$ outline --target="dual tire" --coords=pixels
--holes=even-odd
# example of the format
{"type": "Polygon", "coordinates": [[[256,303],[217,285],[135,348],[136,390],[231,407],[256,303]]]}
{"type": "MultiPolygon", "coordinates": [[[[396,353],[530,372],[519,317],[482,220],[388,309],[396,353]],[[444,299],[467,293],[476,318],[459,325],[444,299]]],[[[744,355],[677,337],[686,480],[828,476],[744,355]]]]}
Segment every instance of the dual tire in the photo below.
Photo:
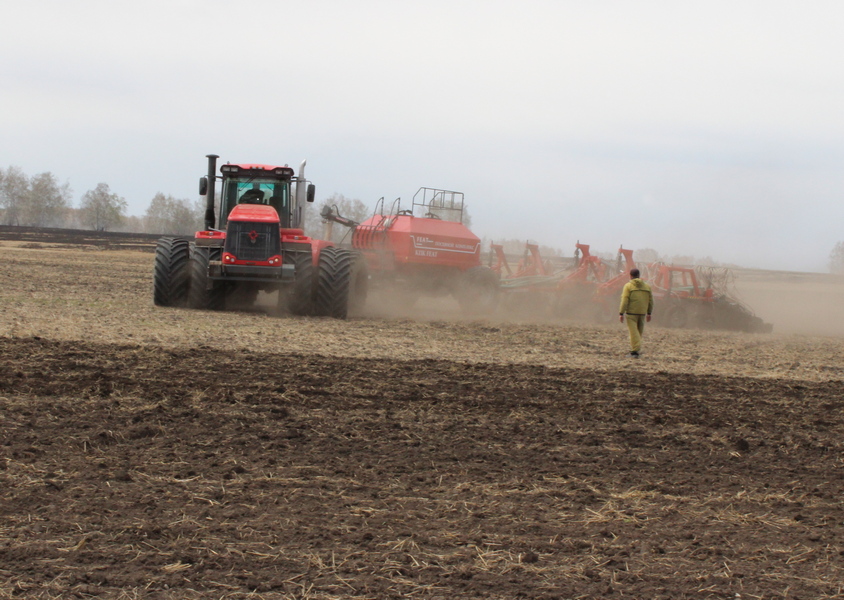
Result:
{"type": "Polygon", "coordinates": [[[289,312],[298,316],[318,316],[345,319],[350,312],[360,308],[366,299],[368,275],[362,256],[348,250],[335,247],[325,247],[320,253],[318,264],[314,266],[311,252],[298,254],[294,261],[295,265],[295,282],[286,297],[289,312]]]}
{"type": "Polygon", "coordinates": [[[334,246],[323,248],[320,255],[313,291],[313,303],[314,315],[343,319],[347,318],[349,311],[358,309],[364,304],[368,289],[368,273],[364,259],[360,254],[334,246]]]}
{"type": "Polygon", "coordinates": [[[295,280],[289,294],[282,294],[281,298],[287,298],[287,307],[290,313],[297,316],[308,316],[313,314],[314,310],[313,299],[314,277],[314,269],[312,255],[310,251],[297,253],[294,259],[295,271],[295,280]]]}
{"type": "Polygon", "coordinates": [[[154,271],[154,302],[156,306],[177,307],[186,307],[200,309],[222,309],[224,304],[224,285],[210,281],[208,275],[208,266],[214,252],[220,254],[220,250],[204,248],[196,248],[189,240],[182,238],[165,237],[158,240],[156,247],[154,271]]]}
{"type": "Polygon", "coordinates": [[[188,294],[190,278],[190,243],[188,239],[169,237],[158,239],[155,254],[154,277],[154,304],[158,306],[173,307],[180,307],[185,306],[188,294]]]}
{"type": "Polygon", "coordinates": [[[221,310],[225,307],[226,283],[209,279],[209,264],[211,260],[219,260],[223,250],[216,248],[194,247],[190,259],[190,282],[187,299],[187,306],[194,309],[205,310],[221,310]]]}
{"type": "MultiPolygon", "coordinates": [[[[317,268],[315,270],[310,252],[299,253],[295,260],[295,281],[288,295],[288,308],[292,314],[302,316],[314,315],[343,319],[347,318],[349,310],[359,309],[367,299],[368,275],[365,262],[360,254],[336,247],[326,247],[321,251],[317,268]]],[[[197,247],[185,239],[168,237],[159,240],[156,247],[154,275],[154,302],[157,306],[184,307],[203,310],[222,310],[225,306],[227,288],[226,283],[209,279],[209,265],[212,260],[220,260],[221,249],[197,247]]]]}

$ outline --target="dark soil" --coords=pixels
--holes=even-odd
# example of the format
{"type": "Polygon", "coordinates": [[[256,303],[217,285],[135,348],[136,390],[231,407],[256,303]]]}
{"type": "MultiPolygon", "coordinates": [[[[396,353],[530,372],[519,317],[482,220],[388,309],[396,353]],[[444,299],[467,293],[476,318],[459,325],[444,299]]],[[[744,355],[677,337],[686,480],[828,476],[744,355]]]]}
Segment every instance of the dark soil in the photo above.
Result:
{"type": "Polygon", "coordinates": [[[0,337],[0,597],[5,598],[772,598],[840,598],[844,576],[844,488],[842,392],[840,383],[509,365],[469,364],[428,360],[361,360],[323,356],[99,344],[0,337]]]}
{"type": "Polygon", "coordinates": [[[0,239],[25,243],[37,248],[60,244],[70,244],[76,246],[92,246],[100,249],[115,250],[136,250],[154,253],[156,240],[162,235],[155,234],[102,231],[80,230],[57,228],[43,228],[0,225],[0,239]]]}

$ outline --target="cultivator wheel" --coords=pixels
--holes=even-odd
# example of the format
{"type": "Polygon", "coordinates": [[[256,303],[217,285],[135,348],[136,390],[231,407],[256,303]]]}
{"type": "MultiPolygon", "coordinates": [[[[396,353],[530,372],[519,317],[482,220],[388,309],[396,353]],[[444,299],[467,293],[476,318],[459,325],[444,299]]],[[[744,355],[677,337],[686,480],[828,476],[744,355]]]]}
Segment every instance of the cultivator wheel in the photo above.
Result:
{"type": "Polygon", "coordinates": [[[695,324],[698,328],[711,330],[717,328],[717,318],[715,312],[715,307],[713,302],[706,302],[699,305],[696,315],[695,324]]]}
{"type": "Polygon", "coordinates": [[[280,291],[280,304],[286,300],[286,307],[292,315],[303,316],[313,315],[314,309],[314,270],[312,254],[308,252],[297,252],[294,259],[295,271],[295,282],[287,295],[280,291]]]}
{"type": "Polygon", "coordinates": [[[688,312],[685,306],[684,306],[678,302],[676,302],[667,307],[665,315],[663,319],[666,326],[673,328],[682,328],[686,327],[688,320],[688,312]]]}
{"type": "Polygon", "coordinates": [[[500,287],[498,276],[488,266],[477,266],[469,269],[464,273],[455,290],[455,296],[462,309],[466,312],[481,314],[489,314],[495,311],[498,304],[500,287]]]}
{"type": "Polygon", "coordinates": [[[222,249],[214,249],[194,247],[190,260],[190,284],[187,301],[189,308],[204,310],[222,310],[225,305],[226,285],[223,283],[209,279],[209,264],[211,260],[220,260],[222,249]]]}
{"type": "Polygon", "coordinates": [[[188,240],[179,238],[166,237],[158,240],[155,253],[154,280],[154,304],[160,306],[184,306],[188,294],[189,282],[189,273],[188,269],[190,253],[190,244],[188,240]]]}
{"type": "Polygon", "coordinates": [[[719,327],[723,329],[753,333],[769,333],[773,331],[773,325],[765,322],[739,303],[723,299],[716,303],[716,311],[719,327]]]}
{"type": "Polygon", "coordinates": [[[345,320],[348,314],[352,272],[353,255],[350,251],[331,246],[324,248],[320,254],[314,292],[314,315],[319,316],[326,316],[345,320]]]}

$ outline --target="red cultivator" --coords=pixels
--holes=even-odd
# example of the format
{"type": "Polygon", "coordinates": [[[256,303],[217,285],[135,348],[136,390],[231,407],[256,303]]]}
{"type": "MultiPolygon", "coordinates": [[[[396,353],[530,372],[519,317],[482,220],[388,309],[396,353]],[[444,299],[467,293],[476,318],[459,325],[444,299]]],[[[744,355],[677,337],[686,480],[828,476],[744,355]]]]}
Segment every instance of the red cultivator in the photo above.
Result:
{"type": "MultiPolygon", "coordinates": [[[[510,310],[555,317],[583,317],[606,320],[606,315],[612,316],[611,310],[607,313],[609,295],[615,291],[614,283],[617,279],[617,268],[591,254],[589,245],[577,243],[573,264],[557,268],[549,261],[543,261],[537,245],[527,243],[523,256],[515,270],[511,268],[501,245],[493,244],[490,266],[501,278],[502,304],[510,310]]],[[[631,251],[622,250],[625,254],[631,251]]]]}
{"type": "Polygon", "coordinates": [[[725,269],[690,268],[659,264],[654,264],[649,267],[648,271],[656,302],[665,307],[660,309],[664,323],[670,327],[693,327],[698,328],[736,330],[757,333],[770,333],[773,329],[773,325],[765,322],[739,301],[729,290],[732,277],[730,272],[725,269]]]}
{"type": "MultiPolygon", "coordinates": [[[[557,270],[549,261],[543,261],[537,245],[527,244],[522,258],[515,269],[511,268],[502,245],[491,244],[490,266],[501,278],[502,303],[507,309],[554,317],[586,318],[600,322],[610,322],[616,318],[621,290],[629,278],[629,271],[637,267],[631,250],[619,248],[615,261],[605,261],[590,253],[590,245],[577,243],[573,264],[557,270]]],[[[765,323],[738,300],[730,290],[731,274],[726,270],[681,267],[655,263],[639,268],[651,285],[656,303],[655,318],[664,326],[736,330],[752,332],[770,332],[773,326],[765,323]]]]}

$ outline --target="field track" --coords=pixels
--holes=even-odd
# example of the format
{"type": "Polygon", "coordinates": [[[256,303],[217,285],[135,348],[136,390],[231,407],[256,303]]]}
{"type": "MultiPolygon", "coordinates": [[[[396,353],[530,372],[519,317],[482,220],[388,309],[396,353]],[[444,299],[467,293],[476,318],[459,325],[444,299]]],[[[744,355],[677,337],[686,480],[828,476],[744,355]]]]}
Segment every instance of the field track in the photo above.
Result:
{"type": "Polygon", "coordinates": [[[619,329],[571,325],[365,315],[347,322],[238,313],[222,315],[151,307],[151,254],[121,249],[82,250],[44,239],[8,245],[0,299],[0,598],[691,598],[837,598],[844,592],[844,405],[841,362],[843,340],[648,330],[649,356],[634,365],[620,358],[619,329]]]}

